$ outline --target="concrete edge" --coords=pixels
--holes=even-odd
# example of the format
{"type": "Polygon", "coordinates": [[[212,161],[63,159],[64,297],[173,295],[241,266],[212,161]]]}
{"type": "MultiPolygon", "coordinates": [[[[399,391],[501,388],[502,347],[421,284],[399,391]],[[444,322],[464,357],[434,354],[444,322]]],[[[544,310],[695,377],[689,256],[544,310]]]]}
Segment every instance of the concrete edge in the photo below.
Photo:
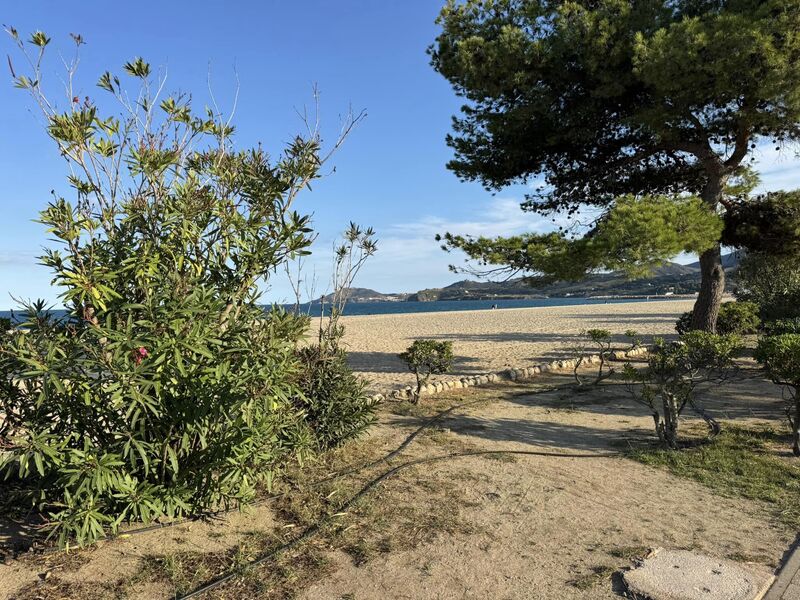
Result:
{"type": "Polygon", "coordinates": [[[799,534],[788,551],[789,555],[784,562],[776,576],[773,577],[773,583],[765,592],[765,594],[754,600],[790,600],[782,597],[794,580],[800,586],[800,534],[799,534]]]}

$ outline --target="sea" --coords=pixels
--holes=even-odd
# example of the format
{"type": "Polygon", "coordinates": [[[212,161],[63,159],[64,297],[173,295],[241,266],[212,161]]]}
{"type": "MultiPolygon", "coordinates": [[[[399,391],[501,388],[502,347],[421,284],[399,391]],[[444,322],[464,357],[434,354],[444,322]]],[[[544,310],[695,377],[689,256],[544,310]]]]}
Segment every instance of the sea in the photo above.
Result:
{"type": "MultiPolygon", "coordinates": [[[[551,307],[585,305],[648,302],[670,300],[686,300],[687,296],[653,296],[644,298],[595,298],[573,297],[517,299],[433,301],[422,302],[414,301],[400,301],[350,302],[346,305],[344,313],[347,316],[393,314],[406,314],[436,312],[452,312],[456,311],[543,307],[551,307]]],[[[321,311],[321,304],[300,304],[301,312],[317,317],[321,311]]],[[[19,311],[0,311],[0,317],[10,318],[19,319],[19,311]]],[[[55,317],[63,316],[66,312],[62,310],[51,310],[55,317]]],[[[293,309],[295,305],[283,305],[288,309],[293,309]]]]}
{"type": "MultiPolygon", "coordinates": [[[[612,304],[630,302],[642,302],[672,300],[686,300],[687,296],[654,296],[646,298],[595,298],[573,297],[521,299],[475,300],[429,301],[425,302],[409,301],[350,302],[346,305],[344,314],[349,316],[366,315],[395,314],[481,310],[520,308],[570,306],[579,305],[612,304]]],[[[320,311],[320,304],[305,304],[300,306],[303,312],[318,315],[320,311]]]]}

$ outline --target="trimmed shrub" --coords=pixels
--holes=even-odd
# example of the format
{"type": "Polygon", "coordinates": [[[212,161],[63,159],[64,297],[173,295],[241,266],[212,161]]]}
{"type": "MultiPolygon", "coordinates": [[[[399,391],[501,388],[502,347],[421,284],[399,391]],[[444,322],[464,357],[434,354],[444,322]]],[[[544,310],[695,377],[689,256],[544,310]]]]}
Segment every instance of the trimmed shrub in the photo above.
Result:
{"type": "Polygon", "coordinates": [[[686,334],[691,331],[691,327],[693,315],[693,311],[687,311],[682,314],[678,319],[675,326],[676,332],[680,335],[686,334]]]}
{"type": "Polygon", "coordinates": [[[653,416],[656,434],[663,445],[671,449],[678,448],[679,419],[687,405],[706,421],[712,434],[719,432],[719,424],[698,404],[696,391],[699,385],[724,377],[733,364],[733,360],[742,348],[739,338],[733,335],[721,335],[698,331],[692,331],[682,336],[680,341],[668,344],[662,339],[655,340],[655,347],[649,356],[647,369],[639,370],[627,362],[624,368],[624,378],[635,401],[647,407],[653,416]]]}
{"type": "MultiPolygon", "coordinates": [[[[591,329],[581,333],[576,345],[570,349],[572,353],[576,353],[578,357],[573,370],[573,376],[578,387],[584,384],[579,374],[579,370],[586,360],[590,347],[597,351],[600,359],[597,373],[592,383],[594,385],[598,385],[605,379],[614,374],[613,368],[606,372],[605,366],[612,351],[612,335],[609,330],[599,329],[591,329]]],[[[636,334],[631,329],[630,333],[636,334]]]]}
{"type": "Polygon", "coordinates": [[[415,340],[407,350],[397,356],[406,363],[410,371],[415,374],[417,386],[414,392],[413,401],[417,403],[422,387],[432,375],[446,373],[452,368],[453,358],[452,341],[439,341],[428,339],[415,340]]]}
{"type": "MultiPolygon", "coordinates": [[[[716,326],[717,332],[722,335],[744,335],[757,333],[761,322],[759,315],[759,306],[752,302],[740,301],[722,303],[716,326]]],[[[693,311],[689,311],[680,316],[676,324],[676,331],[682,335],[691,331],[693,311]]]]}
{"type": "Polygon", "coordinates": [[[785,396],[785,412],[792,432],[793,454],[800,457],[800,396],[797,391],[800,387],[800,334],[788,333],[783,335],[770,336],[760,339],[755,352],[755,357],[764,367],[771,380],[777,384],[782,385],[787,392],[785,396]]]}

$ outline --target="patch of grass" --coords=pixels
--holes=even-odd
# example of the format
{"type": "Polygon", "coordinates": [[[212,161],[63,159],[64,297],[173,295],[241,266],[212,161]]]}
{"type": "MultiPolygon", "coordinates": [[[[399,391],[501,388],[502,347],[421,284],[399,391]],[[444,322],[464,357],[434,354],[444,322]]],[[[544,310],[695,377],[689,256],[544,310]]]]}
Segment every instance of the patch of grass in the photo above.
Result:
{"type": "Polygon", "coordinates": [[[152,581],[163,580],[168,582],[175,596],[183,595],[211,578],[215,572],[221,572],[225,570],[229,563],[228,557],[214,554],[205,554],[194,552],[181,552],[157,556],[147,556],[143,558],[142,572],[149,574],[152,581]]]}
{"type": "Polygon", "coordinates": [[[158,556],[149,556],[143,561],[142,572],[147,574],[148,580],[157,582],[165,581],[175,597],[184,594],[219,575],[231,570],[238,572],[239,577],[219,590],[210,593],[210,598],[229,598],[231,593],[243,600],[276,600],[294,597],[314,580],[322,577],[331,571],[331,564],[320,545],[310,542],[300,545],[290,552],[255,567],[250,567],[250,563],[273,546],[274,538],[252,536],[227,553],[201,553],[189,552],[158,556]]]}
{"type": "Polygon", "coordinates": [[[142,570],[129,577],[116,581],[90,581],[82,582],[68,581],[57,576],[49,576],[20,589],[11,597],[19,599],[35,598],[37,600],[91,600],[116,600],[130,597],[131,591],[140,583],[150,580],[150,576],[142,570]]]}
{"type": "Polygon", "coordinates": [[[588,590],[610,579],[613,574],[617,571],[616,567],[608,565],[600,565],[598,566],[592,567],[591,572],[580,576],[569,583],[576,588],[582,590],[588,590]]]}
{"type": "Polygon", "coordinates": [[[504,463],[517,463],[519,460],[519,456],[511,454],[495,453],[497,454],[487,454],[483,456],[484,459],[504,463]]]}
{"type": "Polygon", "coordinates": [[[406,472],[385,488],[376,492],[374,499],[362,501],[351,513],[337,522],[328,533],[328,542],[331,546],[340,548],[350,555],[357,566],[363,565],[379,555],[393,551],[409,550],[430,542],[441,535],[466,535],[474,532],[473,526],[462,518],[461,511],[468,503],[462,498],[454,482],[436,477],[426,478],[416,468],[414,473],[406,472]]]}
{"type": "Polygon", "coordinates": [[[623,559],[630,562],[636,559],[643,559],[650,552],[650,548],[646,546],[619,546],[621,547],[616,547],[608,551],[610,555],[616,558],[623,559]]]}
{"type": "Polygon", "coordinates": [[[739,552],[734,552],[727,555],[728,559],[738,562],[747,563],[755,563],[771,565],[774,561],[774,558],[763,554],[750,554],[739,552]]]}
{"type": "Polygon", "coordinates": [[[720,434],[711,440],[695,438],[688,441],[683,449],[674,451],[652,446],[634,447],[626,451],[629,457],[645,464],[667,469],[675,475],[700,482],[722,496],[739,497],[765,502],[773,506],[776,517],[783,523],[796,529],[800,527],[800,462],[795,459],[785,459],[778,456],[776,450],[788,447],[788,438],[770,428],[727,425],[720,434]]]}

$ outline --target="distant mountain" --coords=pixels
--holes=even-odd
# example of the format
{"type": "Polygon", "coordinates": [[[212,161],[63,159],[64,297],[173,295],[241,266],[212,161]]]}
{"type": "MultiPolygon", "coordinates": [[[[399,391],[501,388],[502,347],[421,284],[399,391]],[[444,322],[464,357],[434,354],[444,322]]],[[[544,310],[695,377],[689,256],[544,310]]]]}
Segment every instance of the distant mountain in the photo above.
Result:
{"type": "MultiPolygon", "coordinates": [[[[728,254],[722,256],[722,264],[724,269],[729,270],[733,270],[737,268],[740,260],[743,256],[741,252],[735,251],[728,254]]],[[[699,260],[686,266],[694,268],[699,270],[700,266],[699,260]]]]}
{"type": "MultiPolygon", "coordinates": [[[[685,265],[669,262],[655,270],[651,276],[643,279],[629,280],[625,274],[620,272],[596,274],[576,282],[558,282],[533,286],[523,278],[516,278],[503,282],[463,280],[441,288],[424,289],[414,293],[397,293],[387,294],[366,288],[350,288],[348,302],[426,301],[449,300],[488,300],[557,297],[638,296],[648,296],[672,294],[692,294],[699,291],[701,277],[699,261],[685,265]]],[[[739,253],[731,253],[722,257],[723,265],[728,273],[728,283],[735,281],[735,270],[739,262],[739,253]]],[[[330,302],[333,296],[329,294],[314,302],[330,302]]]]}
{"type": "MultiPolygon", "coordinates": [[[[484,300],[553,297],[630,296],[643,296],[673,294],[692,294],[700,290],[700,272],[699,263],[684,265],[670,262],[656,269],[650,277],[630,281],[626,275],[620,272],[596,274],[576,282],[558,282],[532,286],[524,278],[517,278],[502,282],[481,282],[464,280],[442,288],[426,289],[408,296],[408,300],[425,301],[477,299],[484,300]]],[[[722,257],[726,270],[733,270],[738,264],[738,256],[731,254],[722,257]]]]}
{"type": "MultiPolygon", "coordinates": [[[[368,288],[348,288],[348,302],[364,302],[387,301],[404,301],[410,294],[384,294],[368,288]]],[[[333,294],[327,294],[315,302],[331,302],[333,298],[333,294]]]]}

